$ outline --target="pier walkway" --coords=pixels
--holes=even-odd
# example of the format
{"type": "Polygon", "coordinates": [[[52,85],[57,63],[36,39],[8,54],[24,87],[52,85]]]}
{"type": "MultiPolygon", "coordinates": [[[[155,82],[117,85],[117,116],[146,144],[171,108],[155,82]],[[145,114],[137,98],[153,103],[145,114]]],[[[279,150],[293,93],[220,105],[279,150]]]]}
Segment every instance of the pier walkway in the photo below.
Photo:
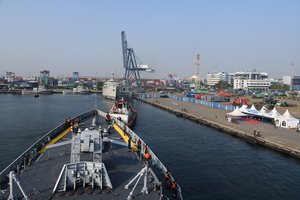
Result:
{"type": "Polygon", "coordinates": [[[260,144],[296,157],[300,158],[300,132],[298,132],[294,129],[288,129],[276,127],[270,124],[264,123],[257,121],[250,122],[246,121],[242,121],[238,124],[234,123],[230,123],[225,116],[229,111],[213,108],[201,105],[177,100],[168,98],[152,98],[150,99],[141,100],[143,101],[174,113],[179,116],[182,116],[218,129],[240,137],[245,138],[254,142],[260,144]],[[258,137],[254,136],[254,130],[259,130],[260,136],[258,137]]]}

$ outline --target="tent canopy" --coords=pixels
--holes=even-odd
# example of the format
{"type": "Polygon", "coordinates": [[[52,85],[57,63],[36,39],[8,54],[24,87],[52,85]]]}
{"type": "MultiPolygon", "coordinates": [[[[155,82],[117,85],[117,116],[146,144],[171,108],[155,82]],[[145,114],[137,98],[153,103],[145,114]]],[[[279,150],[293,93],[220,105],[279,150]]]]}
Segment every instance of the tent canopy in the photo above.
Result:
{"type": "Polygon", "coordinates": [[[283,115],[273,118],[275,119],[275,123],[277,127],[278,126],[285,128],[297,128],[297,126],[299,123],[299,119],[297,119],[290,114],[288,110],[286,110],[286,111],[283,115]]]}
{"type": "Polygon", "coordinates": [[[244,104],[238,109],[242,112],[246,112],[248,110],[248,106],[245,104],[244,104]]]}
{"type": "Polygon", "coordinates": [[[261,108],[262,109],[258,111],[258,115],[262,116],[266,116],[269,114],[265,111],[269,110],[264,106],[261,108]]]}
{"type": "Polygon", "coordinates": [[[298,120],[290,114],[287,108],[286,112],[282,115],[285,119],[295,119],[298,120]]]}
{"type": "Polygon", "coordinates": [[[258,114],[258,112],[254,105],[255,104],[253,104],[250,109],[246,110],[248,111],[243,111],[250,114],[258,114]]]}
{"type": "Polygon", "coordinates": [[[281,114],[277,111],[275,107],[274,107],[272,111],[270,113],[269,112],[267,116],[272,118],[276,118],[281,116],[281,114]]]}
{"type": "Polygon", "coordinates": [[[237,106],[235,109],[235,110],[229,113],[227,113],[227,115],[234,116],[234,117],[238,117],[247,116],[247,114],[241,112],[237,106]]]}

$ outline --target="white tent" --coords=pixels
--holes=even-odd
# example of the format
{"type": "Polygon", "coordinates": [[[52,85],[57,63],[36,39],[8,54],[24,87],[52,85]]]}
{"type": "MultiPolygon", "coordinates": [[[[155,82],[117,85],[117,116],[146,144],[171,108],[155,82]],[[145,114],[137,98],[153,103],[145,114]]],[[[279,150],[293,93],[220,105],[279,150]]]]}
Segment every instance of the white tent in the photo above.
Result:
{"type": "Polygon", "coordinates": [[[258,115],[263,116],[268,116],[268,113],[265,111],[269,110],[264,106],[261,108],[262,109],[258,111],[258,115]]]}
{"type": "Polygon", "coordinates": [[[233,122],[238,123],[238,118],[245,116],[247,116],[247,114],[243,113],[239,110],[238,106],[237,106],[234,111],[227,113],[228,116],[229,114],[228,121],[229,122],[233,122]]]}
{"type": "Polygon", "coordinates": [[[246,107],[249,107],[245,104],[244,104],[238,109],[242,112],[247,112],[248,108],[246,107]]]}
{"type": "Polygon", "coordinates": [[[290,114],[288,110],[286,110],[286,112],[281,116],[275,117],[275,122],[276,126],[279,126],[285,128],[297,128],[297,126],[299,123],[299,119],[297,119],[290,114]]]}
{"type": "Polygon", "coordinates": [[[288,118],[297,119],[291,115],[288,110],[287,108],[286,112],[281,116],[288,118]]]}
{"type": "Polygon", "coordinates": [[[246,110],[248,111],[243,111],[250,114],[256,114],[254,115],[258,114],[258,112],[254,105],[255,104],[253,104],[250,109],[246,110]]]}
{"type": "Polygon", "coordinates": [[[272,118],[277,118],[281,116],[281,114],[277,111],[275,107],[274,107],[272,111],[265,116],[272,118]]]}
{"type": "Polygon", "coordinates": [[[238,117],[247,116],[247,114],[241,112],[239,108],[237,107],[236,106],[235,110],[229,113],[226,114],[234,117],[238,117]]]}

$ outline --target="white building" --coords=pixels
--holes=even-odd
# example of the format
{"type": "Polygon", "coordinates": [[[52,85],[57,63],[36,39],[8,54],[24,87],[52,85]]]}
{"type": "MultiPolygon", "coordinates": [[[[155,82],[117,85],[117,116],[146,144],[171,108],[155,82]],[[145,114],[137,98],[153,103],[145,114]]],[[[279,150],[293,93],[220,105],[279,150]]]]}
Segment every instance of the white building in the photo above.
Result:
{"type": "Polygon", "coordinates": [[[221,72],[217,73],[208,73],[207,76],[207,85],[212,86],[213,86],[218,83],[218,82],[222,80],[228,82],[230,85],[229,80],[229,75],[225,72],[221,72]]]}
{"type": "Polygon", "coordinates": [[[295,90],[300,91],[300,76],[283,76],[283,83],[290,86],[290,90],[295,90]]]}
{"type": "Polygon", "coordinates": [[[291,85],[292,76],[283,76],[282,81],[283,79],[283,84],[290,85],[291,85]]]}
{"type": "Polygon", "coordinates": [[[13,72],[6,72],[6,79],[8,83],[14,82],[15,77],[15,73],[13,72]]]}
{"type": "Polygon", "coordinates": [[[239,89],[255,91],[265,91],[269,89],[270,87],[270,81],[268,78],[268,74],[264,72],[236,72],[234,76],[234,80],[233,87],[235,89],[239,89]]]}

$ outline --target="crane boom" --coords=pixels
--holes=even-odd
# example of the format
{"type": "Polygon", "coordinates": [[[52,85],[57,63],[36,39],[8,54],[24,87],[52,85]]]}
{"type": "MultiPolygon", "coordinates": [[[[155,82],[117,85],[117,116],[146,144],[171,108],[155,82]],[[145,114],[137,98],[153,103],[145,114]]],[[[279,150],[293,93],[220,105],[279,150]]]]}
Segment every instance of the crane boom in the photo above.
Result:
{"type": "Polygon", "coordinates": [[[125,69],[126,69],[128,65],[127,61],[128,62],[127,46],[127,43],[125,31],[123,31],[121,32],[122,48],[123,60],[123,64],[125,69]]]}
{"type": "Polygon", "coordinates": [[[138,57],[136,56],[134,51],[133,48],[128,48],[128,43],[127,43],[125,31],[122,31],[121,34],[122,49],[123,59],[123,63],[125,71],[125,73],[124,78],[127,86],[129,86],[129,81],[130,77],[133,77],[135,79],[137,87],[140,88],[141,84],[141,80],[139,71],[154,72],[153,68],[152,70],[148,65],[142,65],[137,63],[138,60],[137,59],[138,57]]]}
{"type": "Polygon", "coordinates": [[[123,57],[123,62],[125,70],[125,74],[124,78],[127,86],[129,86],[129,79],[132,75],[135,78],[137,87],[140,88],[140,76],[139,72],[135,55],[133,48],[128,48],[125,32],[126,31],[122,31],[121,34],[122,49],[123,57]]]}

